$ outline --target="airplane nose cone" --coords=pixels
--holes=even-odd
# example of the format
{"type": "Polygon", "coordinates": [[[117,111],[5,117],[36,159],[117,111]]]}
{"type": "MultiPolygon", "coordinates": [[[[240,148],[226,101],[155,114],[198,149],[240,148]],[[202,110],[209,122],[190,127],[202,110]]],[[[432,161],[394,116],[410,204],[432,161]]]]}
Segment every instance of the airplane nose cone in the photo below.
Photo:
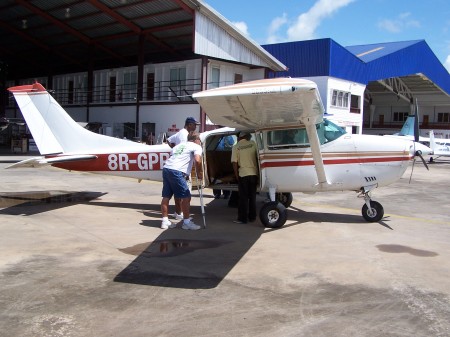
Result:
{"type": "Polygon", "coordinates": [[[422,144],[417,142],[413,142],[411,145],[410,149],[410,153],[417,156],[419,151],[421,155],[428,155],[432,154],[433,151],[428,147],[422,144]]]}
{"type": "Polygon", "coordinates": [[[412,157],[413,159],[416,154],[416,150],[414,144],[415,143],[411,143],[409,147],[409,152],[411,160],[412,159],[412,157]]]}

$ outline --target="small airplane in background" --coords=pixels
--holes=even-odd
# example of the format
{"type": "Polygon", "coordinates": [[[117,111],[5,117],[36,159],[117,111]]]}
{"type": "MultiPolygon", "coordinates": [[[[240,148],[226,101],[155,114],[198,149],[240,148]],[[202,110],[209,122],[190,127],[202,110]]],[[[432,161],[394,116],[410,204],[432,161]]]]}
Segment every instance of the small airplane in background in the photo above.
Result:
{"type": "MultiPolygon", "coordinates": [[[[418,120],[418,114],[412,114],[407,117],[404,123],[400,132],[396,133],[392,135],[384,135],[384,137],[388,137],[392,138],[401,139],[409,141],[414,141],[415,149],[416,151],[420,151],[420,154],[425,155],[429,155],[433,152],[431,148],[424,144],[429,142],[429,138],[419,136],[417,141],[416,138],[415,121],[418,120]]],[[[417,112],[417,106],[416,109],[417,112]]]]}
{"type": "MultiPolygon", "coordinates": [[[[371,192],[378,187],[389,185],[402,177],[410,162],[417,154],[412,141],[395,140],[380,136],[349,134],[342,128],[323,118],[324,110],[316,84],[309,80],[289,78],[276,78],[247,82],[200,92],[193,95],[214,123],[227,127],[202,133],[204,186],[215,189],[238,190],[237,182],[232,179],[231,151],[218,150],[222,137],[236,137],[240,130],[250,131],[259,148],[259,191],[269,192],[270,200],[261,207],[259,217],[264,226],[274,228],[283,226],[288,215],[286,208],[292,203],[292,192],[308,193],[353,190],[365,199],[361,211],[365,220],[371,222],[381,221],[385,213],[381,204],[371,199],[371,192]],[[286,143],[284,135],[295,130],[295,138],[286,143]]],[[[159,181],[163,180],[161,170],[172,149],[166,144],[146,145],[94,133],[83,128],[70,117],[40,83],[30,85],[16,86],[8,89],[15,97],[39,150],[41,155],[12,165],[7,168],[46,166],[50,165],[64,169],[159,181]]]]}
{"type": "Polygon", "coordinates": [[[429,159],[430,162],[432,162],[436,159],[440,157],[449,157],[450,155],[450,139],[435,139],[433,130],[431,130],[430,133],[430,139],[429,137],[430,146],[432,150],[432,154],[429,159]]]}

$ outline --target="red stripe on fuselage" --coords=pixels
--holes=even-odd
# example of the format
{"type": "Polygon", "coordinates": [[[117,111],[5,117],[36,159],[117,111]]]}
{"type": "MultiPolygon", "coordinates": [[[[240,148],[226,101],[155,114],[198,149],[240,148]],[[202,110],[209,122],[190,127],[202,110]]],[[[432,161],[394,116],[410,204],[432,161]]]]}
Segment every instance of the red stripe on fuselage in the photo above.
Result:
{"type": "MultiPolygon", "coordinates": [[[[323,161],[325,166],[326,165],[354,164],[356,163],[359,164],[369,163],[386,162],[395,162],[408,161],[411,159],[408,157],[378,157],[376,158],[360,158],[338,159],[327,159],[323,161]]],[[[261,162],[261,168],[276,167],[302,166],[315,165],[313,160],[300,160],[295,161],[283,161],[261,162]]]]}

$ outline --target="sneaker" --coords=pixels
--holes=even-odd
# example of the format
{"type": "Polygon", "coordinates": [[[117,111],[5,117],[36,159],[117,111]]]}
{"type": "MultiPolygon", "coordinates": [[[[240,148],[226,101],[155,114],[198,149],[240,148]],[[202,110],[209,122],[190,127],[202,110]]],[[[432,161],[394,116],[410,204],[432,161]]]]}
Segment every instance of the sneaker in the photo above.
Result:
{"type": "Polygon", "coordinates": [[[161,229],[165,229],[172,228],[176,227],[176,224],[174,224],[170,221],[169,220],[165,221],[162,221],[161,225],[161,229]]]}
{"type": "Polygon", "coordinates": [[[199,230],[201,227],[198,225],[197,225],[191,221],[188,224],[184,223],[183,222],[182,229],[189,230],[199,230]]]}
{"type": "MultiPolygon", "coordinates": [[[[183,219],[183,214],[179,214],[175,212],[173,215],[172,215],[175,220],[183,220],[184,218],[183,219]]],[[[190,217],[189,216],[189,220],[191,220],[194,218],[190,217]]]]}
{"type": "Polygon", "coordinates": [[[173,216],[173,218],[177,220],[181,220],[183,219],[183,215],[182,214],[178,214],[176,211],[172,216],[173,216]]]}

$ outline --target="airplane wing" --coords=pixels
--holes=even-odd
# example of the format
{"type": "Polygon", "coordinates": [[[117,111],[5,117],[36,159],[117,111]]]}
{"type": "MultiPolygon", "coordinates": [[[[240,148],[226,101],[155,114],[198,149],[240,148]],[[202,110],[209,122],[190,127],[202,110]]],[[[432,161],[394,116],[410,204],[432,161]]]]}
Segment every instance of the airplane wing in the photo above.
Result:
{"type": "Polygon", "coordinates": [[[62,156],[49,158],[46,158],[42,156],[30,158],[13,164],[6,167],[6,169],[15,168],[34,167],[38,167],[50,165],[60,163],[90,160],[97,159],[97,156],[93,155],[66,155],[62,156]]]}
{"type": "Polygon", "coordinates": [[[318,180],[318,184],[322,186],[328,184],[317,132],[315,125],[323,120],[324,108],[316,84],[308,80],[296,78],[273,78],[253,81],[207,90],[192,95],[200,104],[212,122],[216,124],[239,129],[261,129],[304,125],[308,135],[318,180]]]}
{"type": "Polygon", "coordinates": [[[275,78],[252,81],[203,91],[192,95],[197,100],[213,123],[239,129],[257,129],[269,127],[280,127],[303,124],[305,118],[319,124],[323,117],[324,109],[316,84],[312,81],[295,78],[275,78]]]}

